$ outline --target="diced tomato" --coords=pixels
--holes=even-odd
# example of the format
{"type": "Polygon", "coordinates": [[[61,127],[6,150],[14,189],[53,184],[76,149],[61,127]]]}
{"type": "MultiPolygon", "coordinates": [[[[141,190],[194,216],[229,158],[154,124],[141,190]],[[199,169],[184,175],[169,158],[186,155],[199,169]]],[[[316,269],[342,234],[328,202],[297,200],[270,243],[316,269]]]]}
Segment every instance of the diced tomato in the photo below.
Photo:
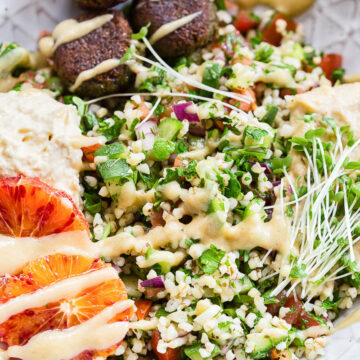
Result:
{"type": "Polygon", "coordinates": [[[162,291],[164,289],[160,288],[146,288],[145,291],[145,295],[150,298],[156,298],[158,293],[162,291]]]}
{"type": "Polygon", "coordinates": [[[285,307],[290,308],[290,311],[285,315],[284,320],[295,327],[300,329],[307,328],[320,325],[320,322],[307,314],[303,307],[303,305],[301,301],[297,299],[292,295],[287,301],[284,306],[285,307]]]}
{"type": "Polygon", "coordinates": [[[82,150],[86,159],[90,162],[94,162],[94,152],[103,146],[100,144],[94,144],[94,145],[83,147],[82,146],[82,150]]]}
{"type": "Polygon", "coordinates": [[[215,119],[214,122],[216,126],[219,130],[224,131],[225,127],[224,123],[221,121],[217,119],[215,119]]]}
{"type": "Polygon", "coordinates": [[[232,16],[236,16],[237,15],[239,10],[239,6],[232,1],[230,0],[225,0],[225,5],[227,10],[232,16]]]}
{"type": "Polygon", "coordinates": [[[179,156],[177,156],[174,161],[174,166],[175,168],[180,167],[185,167],[185,166],[183,162],[181,157],[179,156]]]}
{"type": "Polygon", "coordinates": [[[303,311],[300,316],[297,324],[295,325],[299,328],[304,328],[302,327],[308,328],[320,325],[320,322],[307,314],[304,310],[303,311]]]}
{"type": "Polygon", "coordinates": [[[275,348],[271,350],[270,357],[270,358],[274,360],[291,360],[292,358],[291,354],[286,350],[282,350],[280,351],[275,348]]]}
{"type": "Polygon", "coordinates": [[[285,303],[287,299],[286,292],[287,291],[283,290],[277,296],[278,302],[276,303],[271,304],[267,305],[267,310],[272,316],[278,315],[279,311],[279,310],[285,303]]]}
{"type": "Polygon", "coordinates": [[[228,103],[239,108],[243,111],[245,112],[249,112],[251,110],[255,110],[256,108],[256,99],[255,92],[250,88],[246,88],[248,89],[239,90],[235,90],[234,92],[248,97],[252,100],[250,103],[246,103],[235,99],[230,99],[228,103]]]}
{"type": "Polygon", "coordinates": [[[42,39],[44,37],[52,35],[53,34],[49,31],[45,30],[41,30],[39,33],[39,39],[42,39]]]}
{"type": "Polygon", "coordinates": [[[161,211],[154,211],[151,216],[151,223],[153,228],[159,226],[164,226],[165,224],[165,222],[162,216],[163,214],[163,212],[161,211]]]}
{"type": "Polygon", "coordinates": [[[151,300],[141,299],[135,301],[136,309],[137,307],[136,313],[138,320],[142,320],[147,317],[148,314],[152,305],[152,301],[151,300]]]}
{"type": "Polygon", "coordinates": [[[236,29],[243,33],[244,33],[251,29],[255,27],[259,24],[259,20],[255,17],[250,15],[252,14],[247,11],[243,10],[241,10],[238,15],[236,20],[235,21],[234,25],[236,29]]]}
{"type": "Polygon", "coordinates": [[[285,88],[280,90],[279,96],[283,99],[286,97],[284,96],[300,94],[305,92],[305,91],[301,89],[289,88],[285,88]]]}
{"type": "Polygon", "coordinates": [[[279,46],[281,44],[282,36],[279,32],[277,32],[276,22],[281,19],[286,21],[287,25],[286,28],[287,32],[296,30],[297,26],[297,23],[281,14],[282,13],[278,13],[276,14],[275,14],[270,22],[266,27],[263,32],[262,37],[263,41],[265,41],[275,46],[279,46]]]}
{"type": "Polygon", "coordinates": [[[240,57],[234,57],[229,61],[230,65],[235,65],[233,64],[239,63],[243,65],[250,66],[252,64],[252,60],[246,57],[242,56],[240,57]]]}
{"type": "Polygon", "coordinates": [[[301,315],[303,311],[303,307],[302,302],[297,299],[296,300],[294,296],[291,296],[286,302],[283,306],[290,309],[290,311],[285,315],[284,320],[286,321],[290,324],[292,325],[296,325],[297,324],[299,320],[299,316],[301,315]]]}
{"type": "Polygon", "coordinates": [[[165,353],[161,353],[157,351],[157,346],[161,337],[159,330],[155,330],[152,336],[151,340],[151,344],[152,348],[158,359],[159,360],[177,360],[179,359],[180,349],[178,348],[175,349],[171,348],[167,348],[165,353]]]}
{"type": "Polygon", "coordinates": [[[343,58],[340,54],[332,53],[330,54],[324,54],[321,61],[320,66],[329,80],[332,80],[332,75],[334,71],[334,70],[338,69],[342,67],[343,59],[343,58]]]}
{"type": "Polygon", "coordinates": [[[36,75],[36,73],[32,71],[28,71],[23,73],[22,73],[17,80],[16,83],[27,83],[31,85],[33,87],[39,89],[48,88],[48,86],[46,83],[46,82],[40,84],[36,82],[35,81],[34,79],[36,75]]]}

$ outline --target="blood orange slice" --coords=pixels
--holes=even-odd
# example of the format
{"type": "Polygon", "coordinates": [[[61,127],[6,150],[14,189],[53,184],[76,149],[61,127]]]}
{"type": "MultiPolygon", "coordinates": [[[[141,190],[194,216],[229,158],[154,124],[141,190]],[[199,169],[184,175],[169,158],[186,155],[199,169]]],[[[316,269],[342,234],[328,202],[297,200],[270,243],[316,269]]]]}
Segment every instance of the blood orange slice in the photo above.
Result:
{"type": "Polygon", "coordinates": [[[26,177],[21,175],[16,177],[6,177],[0,178],[0,234],[16,237],[25,237],[29,236],[38,237],[63,232],[78,230],[88,230],[88,225],[85,218],[69,196],[65,193],[54,189],[36,178],[26,177]]]}
{"type": "MultiPolygon", "coordinates": [[[[24,345],[34,336],[45,331],[57,329],[63,330],[80,324],[90,319],[108,307],[120,301],[127,299],[127,293],[124,284],[117,278],[112,280],[108,280],[79,292],[70,298],[64,299],[40,307],[27,309],[10,317],[0,325],[0,341],[9,346],[24,345]]],[[[89,274],[101,269],[112,266],[100,260],[96,260],[78,255],[70,256],[59,254],[43,257],[31,262],[23,268],[20,274],[16,276],[7,276],[0,278],[0,303],[5,303],[12,298],[41,289],[60,281],[71,277],[89,274]]],[[[102,350],[86,350],[71,360],[88,360],[100,357],[107,357],[114,353],[119,344],[114,344],[111,348],[102,350]]],[[[134,309],[130,308],[114,317],[111,321],[129,321],[134,309]]]]}

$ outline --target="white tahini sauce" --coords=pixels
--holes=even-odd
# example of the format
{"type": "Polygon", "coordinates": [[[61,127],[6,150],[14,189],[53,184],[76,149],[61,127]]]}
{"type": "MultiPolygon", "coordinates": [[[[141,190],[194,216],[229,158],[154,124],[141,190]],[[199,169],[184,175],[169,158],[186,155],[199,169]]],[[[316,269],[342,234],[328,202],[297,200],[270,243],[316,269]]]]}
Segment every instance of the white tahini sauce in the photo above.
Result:
{"type": "Polygon", "coordinates": [[[156,43],[157,41],[173,32],[179,28],[189,23],[202,13],[201,12],[201,11],[194,13],[168,23],[164,24],[154,32],[149,41],[152,44],[156,43]]]}
{"type": "Polygon", "coordinates": [[[100,284],[107,281],[118,279],[118,273],[113,267],[105,267],[103,268],[72,277],[54,283],[48,286],[31,293],[24,294],[11,299],[8,301],[0,305],[0,323],[4,322],[10,318],[11,316],[22,312],[27,309],[45,306],[46,304],[55,302],[61,299],[71,298],[75,294],[79,293],[86,289],[100,284]]]}
{"type": "Polygon", "coordinates": [[[254,7],[258,5],[266,5],[286,15],[291,16],[295,16],[300,14],[309,8],[313,4],[315,0],[236,0],[238,4],[243,7],[250,8],[254,7]]]}
{"type": "Polygon", "coordinates": [[[77,77],[75,83],[68,89],[72,92],[76,91],[82,84],[84,82],[95,77],[100,74],[107,72],[115,68],[121,64],[121,60],[115,58],[111,58],[104,61],[100,63],[93,68],[86,70],[82,71],[77,77]]]}
{"type": "Polygon", "coordinates": [[[46,91],[34,89],[27,89],[19,92],[14,91],[0,94],[0,172],[2,176],[15,176],[19,174],[30,176],[36,176],[58,189],[66,191],[77,203],[79,199],[79,172],[82,166],[82,151],[72,145],[71,140],[74,136],[77,141],[82,137],[79,126],[80,118],[75,107],[71,105],[65,105],[51,98],[46,91]]]}
{"type": "Polygon", "coordinates": [[[13,238],[8,236],[0,235],[0,276],[7,274],[16,274],[29,262],[41,257],[58,253],[66,255],[81,255],[93,258],[94,254],[92,243],[89,239],[88,231],[71,231],[45,236],[40,238],[26,237],[13,238]]]}
{"type": "Polygon", "coordinates": [[[28,343],[22,346],[10,346],[6,352],[9,357],[18,358],[24,360],[55,360],[70,359],[88,349],[97,350],[101,350],[106,349],[115,344],[120,342],[125,336],[129,328],[129,322],[121,322],[107,323],[115,316],[133,305],[133,301],[127,300],[118,302],[113,305],[108,307],[98,314],[89,320],[81,324],[65,330],[51,330],[40,333],[31,338],[28,343]]]}
{"type": "Polygon", "coordinates": [[[39,49],[42,54],[47,57],[50,57],[60,45],[73,41],[82,37],[86,35],[100,27],[109,21],[113,18],[113,14],[104,14],[90,19],[85,21],[79,22],[74,19],[68,19],[61,22],[57,25],[53,31],[52,36],[47,36],[40,39],[39,44],[39,49]]]}

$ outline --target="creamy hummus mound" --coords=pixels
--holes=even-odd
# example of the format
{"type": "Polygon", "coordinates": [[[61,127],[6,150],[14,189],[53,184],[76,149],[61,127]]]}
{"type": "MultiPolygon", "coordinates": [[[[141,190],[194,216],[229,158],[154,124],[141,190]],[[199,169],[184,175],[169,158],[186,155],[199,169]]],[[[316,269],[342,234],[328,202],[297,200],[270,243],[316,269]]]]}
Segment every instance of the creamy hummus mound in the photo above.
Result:
{"type": "Polygon", "coordinates": [[[14,91],[0,94],[0,176],[15,176],[19,174],[38,177],[48,184],[66,192],[78,203],[79,199],[79,174],[82,164],[82,151],[71,146],[71,140],[82,135],[79,126],[80,119],[74,106],[62,104],[49,96],[45,91],[33,89],[28,89],[18,92],[14,91]]]}

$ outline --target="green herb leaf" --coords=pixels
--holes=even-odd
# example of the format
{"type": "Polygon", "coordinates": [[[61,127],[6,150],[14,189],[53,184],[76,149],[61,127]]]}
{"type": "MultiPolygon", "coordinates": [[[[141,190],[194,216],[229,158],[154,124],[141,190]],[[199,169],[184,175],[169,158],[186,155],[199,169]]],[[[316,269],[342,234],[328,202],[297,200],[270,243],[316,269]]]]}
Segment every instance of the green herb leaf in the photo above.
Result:
{"type": "Polygon", "coordinates": [[[110,159],[115,159],[120,157],[124,153],[125,149],[124,145],[120,142],[116,142],[111,144],[102,146],[101,148],[95,151],[94,156],[106,156],[110,159]]]}
{"type": "Polygon", "coordinates": [[[85,192],[83,196],[85,200],[84,206],[87,211],[92,215],[94,215],[101,212],[102,205],[101,204],[101,198],[98,194],[94,193],[93,194],[85,192]]]}
{"type": "Polygon", "coordinates": [[[296,279],[301,278],[305,278],[307,275],[305,271],[306,269],[306,265],[304,264],[299,264],[301,265],[296,265],[292,268],[290,273],[290,277],[296,279]]]}
{"type": "MultiPolygon", "coordinates": [[[[219,81],[221,74],[222,69],[219,63],[209,63],[205,65],[202,82],[203,84],[211,87],[217,89],[218,87],[219,81]]],[[[213,96],[211,92],[205,90],[201,90],[200,93],[201,96],[209,97],[213,96]]]]}
{"type": "Polygon", "coordinates": [[[289,155],[284,158],[273,158],[271,161],[272,166],[274,173],[282,173],[284,166],[287,170],[288,169],[292,161],[292,157],[289,155]]]}
{"type": "Polygon", "coordinates": [[[135,40],[140,40],[147,36],[149,27],[150,27],[151,23],[146,24],[148,25],[142,27],[139,32],[131,35],[131,38],[135,40]]]}
{"type": "Polygon", "coordinates": [[[218,10],[226,10],[226,8],[225,1],[223,0],[215,0],[215,4],[216,4],[218,10]]]}
{"type": "Polygon", "coordinates": [[[274,122],[275,119],[279,109],[277,108],[279,107],[275,106],[272,105],[267,108],[267,112],[261,120],[261,122],[264,122],[269,124],[269,125],[273,126],[274,122]]]}
{"type": "Polygon", "coordinates": [[[220,264],[222,259],[225,255],[225,251],[220,250],[218,249],[213,245],[211,245],[209,249],[205,250],[200,257],[198,261],[200,267],[204,273],[210,275],[214,273],[218,268],[220,264]]]}
{"type": "Polygon", "coordinates": [[[76,106],[80,117],[83,117],[87,111],[88,107],[87,103],[83,100],[77,96],[69,95],[67,96],[65,96],[64,99],[65,104],[71,104],[76,106]]]}
{"type": "Polygon", "coordinates": [[[129,166],[126,161],[127,160],[121,159],[111,159],[103,163],[99,164],[97,168],[100,174],[105,182],[110,181],[117,183],[119,183],[124,180],[128,180],[131,176],[131,171],[129,166]]]}
{"type": "Polygon", "coordinates": [[[266,130],[248,125],[247,125],[244,132],[244,137],[246,137],[254,139],[256,141],[260,141],[262,137],[268,135],[268,133],[266,130]]]}

